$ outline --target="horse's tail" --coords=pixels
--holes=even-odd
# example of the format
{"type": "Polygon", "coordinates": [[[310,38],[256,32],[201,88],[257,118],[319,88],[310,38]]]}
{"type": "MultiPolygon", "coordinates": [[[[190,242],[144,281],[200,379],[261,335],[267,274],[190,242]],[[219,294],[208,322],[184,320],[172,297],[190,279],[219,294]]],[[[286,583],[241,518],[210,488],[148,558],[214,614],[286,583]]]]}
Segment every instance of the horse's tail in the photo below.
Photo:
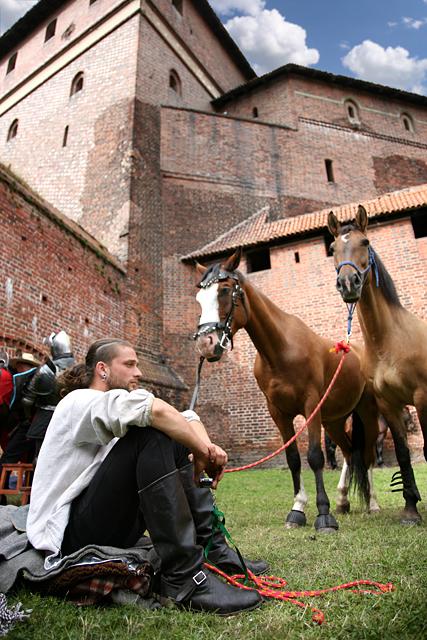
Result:
{"type": "Polygon", "coordinates": [[[365,446],[365,438],[363,422],[357,413],[353,411],[352,418],[352,452],[349,465],[350,475],[350,488],[355,490],[360,499],[369,505],[370,491],[368,476],[368,468],[366,467],[364,454],[365,446]]]}

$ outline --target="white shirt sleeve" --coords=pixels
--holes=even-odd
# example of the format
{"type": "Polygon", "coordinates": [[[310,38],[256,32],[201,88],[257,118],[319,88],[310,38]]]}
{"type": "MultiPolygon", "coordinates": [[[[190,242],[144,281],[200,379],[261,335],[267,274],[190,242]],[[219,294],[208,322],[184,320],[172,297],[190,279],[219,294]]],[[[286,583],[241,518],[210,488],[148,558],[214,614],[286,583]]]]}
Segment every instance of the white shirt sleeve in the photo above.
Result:
{"type": "Polygon", "coordinates": [[[190,409],[181,412],[181,413],[185,419],[189,422],[193,421],[197,421],[201,422],[200,418],[196,412],[190,409]]]}
{"type": "Polygon", "coordinates": [[[123,437],[127,432],[130,425],[143,427],[151,425],[151,411],[154,398],[153,394],[144,389],[138,389],[130,392],[120,389],[115,389],[107,392],[102,392],[90,402],[79,420],[75,423],[73,431],[73,439],[76,444],[94,443],[105,445],[115,437],[123,437]]]}

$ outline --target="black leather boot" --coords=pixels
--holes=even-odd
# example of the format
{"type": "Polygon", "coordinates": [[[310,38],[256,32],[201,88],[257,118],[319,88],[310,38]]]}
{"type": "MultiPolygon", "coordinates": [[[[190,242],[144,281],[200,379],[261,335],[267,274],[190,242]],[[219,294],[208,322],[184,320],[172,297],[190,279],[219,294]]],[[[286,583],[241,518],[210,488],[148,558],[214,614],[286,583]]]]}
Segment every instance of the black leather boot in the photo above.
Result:
{"type": "MultiPolygon", "coordinates": [[[[178,469],[195,524],[197,535],[197,543],[206,548],[212,536],[212,512],[214,504],[212,494],[210,489],[195,486],[193,478],[194,469],[192,464],[178,469]]],[[[207,561],[226,573],[230,575],[243,573],[242,565],[236,552],[228,546],[223,533],[217,529],[214,534],[207,561]]],[[[268,564],[262,560],[249,560],[244,558],[245,566],[256,575],[260,575],[268,571],[268,564]]]]}
{"type": "Polygon", "coordinates": [[[221,581],[208,571],[203,570],[204,557],[202,547],[196,544],[196,533],[194,523],[179,473],[176,469],[139,492],[141,507],[147,528],[155,549],[161,560],[161,596],[168,598],[179,606],[197,611],[215,612],[221,615],[229,615],[255,608],[261,604],[262,599],[258,592],[242,590],[221,581]]]}

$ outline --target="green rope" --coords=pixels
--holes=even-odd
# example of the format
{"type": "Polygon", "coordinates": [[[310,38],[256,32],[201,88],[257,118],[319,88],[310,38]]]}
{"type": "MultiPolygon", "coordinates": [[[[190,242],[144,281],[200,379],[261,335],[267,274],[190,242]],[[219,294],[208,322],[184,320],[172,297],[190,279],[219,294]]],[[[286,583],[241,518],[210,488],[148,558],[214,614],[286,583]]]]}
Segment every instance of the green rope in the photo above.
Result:
{"type": "Polygon", "coordinates": [[[212,534],[204,550],[205,559],[208,560],[208,555],[212,547],[215,532],[219,530],[235,549],[242,567],[245,578],[244,584],[250,581],[246,565],[242,556],[230,533],[225,525],[225,516],[223,512],[219,510],[215,504],[214,504],[212,512],[212,534]]]}

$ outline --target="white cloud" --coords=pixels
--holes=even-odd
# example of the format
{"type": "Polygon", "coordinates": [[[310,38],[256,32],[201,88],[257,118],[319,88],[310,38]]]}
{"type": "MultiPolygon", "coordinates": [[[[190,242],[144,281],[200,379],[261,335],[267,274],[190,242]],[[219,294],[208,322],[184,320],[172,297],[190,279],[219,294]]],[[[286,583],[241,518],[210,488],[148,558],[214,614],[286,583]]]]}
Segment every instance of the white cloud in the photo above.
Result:
{"type": "Polygon", "coordinates": [[[234,14],[256,15],[265,8],[265,0],[211,0],[210,3],[216,12],[222,15],[226,16],[234,14]]]}
{"type": "Polygon", "coordinates": [[[421,27],[425,25],[427,23],[427,19],[415,19],[411,17],[404,17],[403,16],[402,21],[408,28],[411,28],[417,30],[421,27]]]}
{"type": "Polygon", "coordinates": [[[275,9],[269,10],[262,9],[255,15],[236,16],[228,20],[225,25],[230,34],[237,43],[249,60],[258,74],[262,74],[287,63],[294,63],[307,66],[319,62],[319,52],[315,49],[308,48],[306,44],[306,31],[298,25],[286,21],[285,17],[275,9]]]}
{"type": "Polygon", "coordinates": [[[409,52],[402,47],[390,47],[384,48],[380,45],[369,40],[365,41],[351,49],[342,60],[343,65],[352,71],[358,78],[373,82],[423,94],[427,93],[427,58],[423,59],[411,58],[409,52]]]}
{"type": "Polygon", "coordinates": [[[38,1],[36,0],[0,0],[0,33],[2,33],[8,29],[38,1]]]}

